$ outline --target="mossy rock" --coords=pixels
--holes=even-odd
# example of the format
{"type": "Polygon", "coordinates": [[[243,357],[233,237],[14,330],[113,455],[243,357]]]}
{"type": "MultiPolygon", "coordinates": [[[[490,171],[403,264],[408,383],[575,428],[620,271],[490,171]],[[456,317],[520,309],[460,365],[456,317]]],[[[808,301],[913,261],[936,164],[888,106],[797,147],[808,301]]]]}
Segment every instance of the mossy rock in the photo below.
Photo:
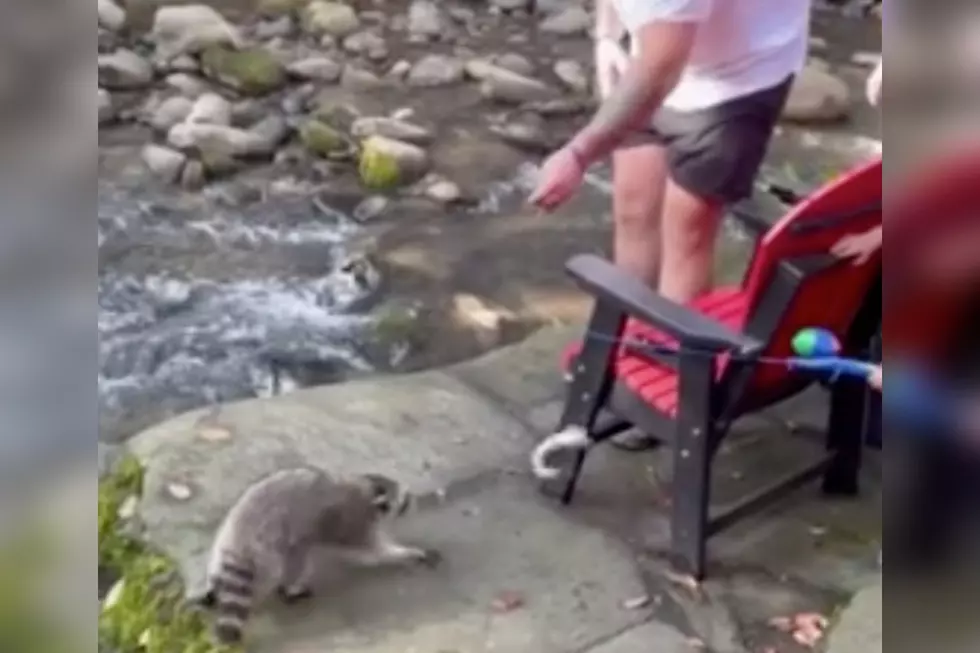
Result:
{"type": "Polygon", "coordinates": [[[213,46],[206,49],[201,56],[202,66],[207,75],[247,95],[260,96],[274,92],[286,84],[287,74],[284,66],[268,51],[259,47],[253,47],[240,50],[236,50],[223,46],[213,46]]]}
{"type": "Polygon", "coordinates": [[[327,100],[320,101],[316,109],[313,113],[313,117],[317,120],[336,129],[345,133],[350,133],[352,127],[355,121],[361,117],[360,113],[353,107],[347,104],[327,100]]]}
{"type": "Polygon", "coordinates": [[[351,145],[341,132],[315,118],[306,122],[299,130],[300,139],[306,149],[318,156],[330,158],[349,153],[351,145]]]}
{"type": "Polygon", "coordinates": [[[100,482],[98,495],[99,515],[99,568],[108,570],[120,579],[105,598],[98,620],[98,634],[100,647],[119,653],[237,653],[241,650],[218,645],[212,639],[204,612],[186,601],[184,587],[175,564],[165,556],[149,548],[124,527],[120,513],[126,504],[141,495],[143,487],[143,469],[135,458],[124,458],[113,472],[100,482]]]}
{"type": "Polygon", "coordinates": [[[425,151],[416,146],[380,136],[373,136],[362,142],[359,169],[360,180],[363,186],[370,190],[379,192],[390,191],[404,185],[412,183],[422,177],[428,168],[428,159],[425,151]]]}

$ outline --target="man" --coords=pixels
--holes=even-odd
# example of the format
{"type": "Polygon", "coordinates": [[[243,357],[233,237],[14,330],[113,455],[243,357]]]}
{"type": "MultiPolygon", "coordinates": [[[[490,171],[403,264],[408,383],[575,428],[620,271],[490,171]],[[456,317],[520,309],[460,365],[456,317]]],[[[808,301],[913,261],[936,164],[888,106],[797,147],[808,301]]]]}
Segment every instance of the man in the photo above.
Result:
{"type": "MultiPolygon", "coordinates": [[[[711,288],[717,235],[725,206],[749,196],[795,75],[805,64],[809,40],[810,0],[597,0],[596,44],[598,87],[604,101],[590,123],[544,163],[530,202],[546,212],[556,210],[578,190],[590,165],[612,154],[614,178],[613,205],[614,229],[613,262],[675,302],[687,303],[711,288]],[[620,45],[623,35],[629,35],[630,55],[620,45]]],[[[619,439],[620,446],[645,447],[648,441],[629,443],[619,439]]]]}
{"type": "Polygon", "coordinates": [[[587,167],[613,153],[614,175],[614,262],[676,302],[688,302],[711,287],[716,235],[725,206],[749,195],[795,75],[804,65],[808,46],[810,1],[806,0],[597,0],[597,74],[604,102],[591,122],[543,165],[539,183],[529,201],[548,212],[567,202],[580,186],[587,167]],[[631,42],[631,56],[615,54],[624,29],[631,42]]]}

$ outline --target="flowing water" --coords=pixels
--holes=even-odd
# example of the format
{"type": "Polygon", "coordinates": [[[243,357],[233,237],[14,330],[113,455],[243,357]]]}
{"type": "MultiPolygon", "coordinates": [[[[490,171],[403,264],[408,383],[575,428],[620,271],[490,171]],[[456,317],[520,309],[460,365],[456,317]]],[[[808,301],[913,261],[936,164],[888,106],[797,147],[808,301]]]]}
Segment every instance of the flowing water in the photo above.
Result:
{"type": "Polygon", "coordinates": [[[361,309],[377,288],[374,280],[355,273],[346,254],[343,242],[356,233],[357,225],[340,213],[325,215],[308,198],[276,199],[233,210],[222,210],[214,205],[180,200],[100,183],[98,233],[99,261],[99,402],[102,439],[115,440],[159,418],[208,403],[266,395],[304,382],[330,380],[349,372],[371,370],[370,356],[362,350],[362,333],[371,320],[361,309]]]}

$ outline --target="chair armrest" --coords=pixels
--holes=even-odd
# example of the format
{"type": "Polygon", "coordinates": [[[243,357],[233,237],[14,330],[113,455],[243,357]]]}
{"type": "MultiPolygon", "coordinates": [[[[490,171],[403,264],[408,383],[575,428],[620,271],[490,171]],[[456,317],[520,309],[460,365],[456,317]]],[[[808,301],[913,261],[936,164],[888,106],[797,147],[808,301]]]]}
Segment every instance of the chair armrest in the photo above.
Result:
{"type": "Polygon", "coordinates": [[[566,268],[570,275],[587,291],[601,301],[611,305],[624,313],[642,320],[675,338],[683,344],[715,352],[731,350],[750,351],[760,347],[761,343],[751,337],[734,332],[723,325],[686,307],[660,296],[640,281],[628,275],[606,260],[593,255],[579,255],[568,261],[566,268]]]}

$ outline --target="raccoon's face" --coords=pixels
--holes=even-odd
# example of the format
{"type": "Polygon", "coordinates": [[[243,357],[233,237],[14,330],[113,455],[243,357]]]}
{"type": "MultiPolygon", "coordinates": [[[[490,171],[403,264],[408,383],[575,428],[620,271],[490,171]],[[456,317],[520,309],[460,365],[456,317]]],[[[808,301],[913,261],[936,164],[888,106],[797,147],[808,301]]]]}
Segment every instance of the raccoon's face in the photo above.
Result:
{"type": "Polygon", "coordinates": [[[379,475],[366,475],[365,477],[371,494],[372,502],[380,515],[387,517],[398,517],[403,515],[411,508],[412,496],[399,483],[387,477],[379,475]]]}

